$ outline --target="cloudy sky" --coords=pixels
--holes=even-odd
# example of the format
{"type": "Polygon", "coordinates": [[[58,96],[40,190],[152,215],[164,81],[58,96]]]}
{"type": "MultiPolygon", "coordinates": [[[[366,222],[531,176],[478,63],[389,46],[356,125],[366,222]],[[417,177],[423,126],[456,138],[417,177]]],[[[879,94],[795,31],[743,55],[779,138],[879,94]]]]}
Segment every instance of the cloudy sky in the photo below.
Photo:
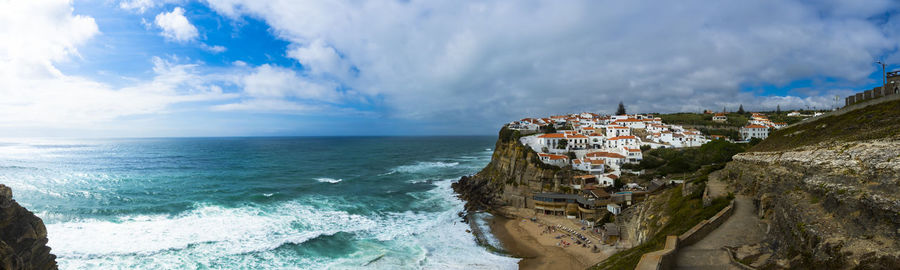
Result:
{"type": "Polygon", "coordinates": [[[879,85],[881,71],[874,61],[882,59],[899,68],[900,19],[897,0],[635,1],[575,0],[570,1],[340,0],[318,1],[288,0],[122,1],[0,0],[0,136],[135,137],[178,136],[386,135],[493,134],[502,123],[522,117],[585,111],[611,113],[621,99],[631,112],[671,112],[743,107],[752,110],[811,107],[830,108],[835,97],[879,85]]]}

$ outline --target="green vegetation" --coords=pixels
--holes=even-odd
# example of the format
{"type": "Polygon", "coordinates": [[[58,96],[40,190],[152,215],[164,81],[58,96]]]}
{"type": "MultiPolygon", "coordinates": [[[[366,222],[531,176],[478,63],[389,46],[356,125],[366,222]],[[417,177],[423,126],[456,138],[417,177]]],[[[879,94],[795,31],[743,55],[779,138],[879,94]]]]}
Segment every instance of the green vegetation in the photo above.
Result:
{"type": "Polygon", "coordinates": [[[566,148],[568,144],[568,140],[566,139],[561,139],[558,144],[557,147],[559,149],[566,149],[566,148]]]}
{"type": "Polygon", "coordinates": [[[659,195],[662,200],[665,204],[664,211],[660,216],[668,216],[668,223],[663,226],[654,236],[638,246],[625,250],[619,252],[608,258],[599,264],[593,267],[593,269],[634,269],[643,254],[664,248],[666,236],[671,235],[678,235],[682,234],[700,222],[710,218],[728,205],[729,200],[725,198],[719,198],[714,200],[711,205],[707,207],[703,207],[701,198],[702,194],[696,193],[690,196],[686,197],[681,196],[681,187],[668,190],[659,195]]]}
{"type": "Polygon", "coordinates": [[[551,124],[543,126],[540,127],[540,132],[545,133],[556,133],[557,131],[555,127],[551,124]]]}
{"type": "Polygon", "coordinates": [[[827,141],[846,142],[893,137],[900,136],[900,100],[895,100],[852,111],[841,115],[824,117],[811,122],[801,124],[773,132],[766,140],[753,147],[749,151],[781,151],[803,146],[812,145],[827,141]]]}
{"type": "Polygon", "coordinates": [[[622,169],[635,170],[653,170],[651,171],[646,171],[642,177],[651,177],[664,176],[676,173],[685,173],[697,171],[705,166],[713,164],[723,164],[731,160],[732,156],[745,151],[745,145],[732,143],[722,140],[715,140],[705,144],[698,148],[678,148],[656,149],[644,152],[642,162],[638,164],[629,164],[623,165],[622,169]]]}
{"type": "Polygon", "coordinates": [[[500,131],[498,137],[500,141],[506,143],[504,142],[517,141],[522,136],[519,131],[510,129],[508,127],[504,126],[500,131]]]}
{"type": "Polygon", "coordinates": [[[748,122],[748,116],[743,114],[731,113],[726,114],[727,120],[726,122],[722,123],[712,121],[713,114],[685,113],[674,113],[672,114],[663,114],[659,115],[663,122],[667,124],[686,125],[692,125],[716,127],[740,127],[745,126],[748,122]]]}
{"type": "MultiPolygon", "coordinates": [[[[791,116],[787,116],[787,113],[779,113],[775,112],[777,113],[766,113],[767,117],[773,122],[783,122],[789,125],[802,121],[802,120],[807,117],[791,116]]],[[[811,111],[807,113],[811,116],[814,112],[811,111]]]]}
{"type": "Polygon", "coordinates": [[[711,135],[718,135],[725,136],[731,139],[736,141],[741,139],[739,130],[736,129],[718,128],[711,129],[707,128],[699,128],[699,131],[704,134],[711,135]]]}
{"type": "Polygon", "coordinates": [[[616,111],[616,115],[624,115],[626,114],[626,110],[624,105],[623,102],[619,101],[621,102],[619,103],[616,111]]]}

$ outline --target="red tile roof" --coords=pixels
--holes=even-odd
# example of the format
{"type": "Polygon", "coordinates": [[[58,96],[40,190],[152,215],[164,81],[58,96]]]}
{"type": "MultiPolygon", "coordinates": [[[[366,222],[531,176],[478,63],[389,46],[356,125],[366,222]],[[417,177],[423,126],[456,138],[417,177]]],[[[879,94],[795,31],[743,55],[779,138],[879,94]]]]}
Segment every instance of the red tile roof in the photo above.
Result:
{"type": "Polygon", "coordinates": [[[588,153],[587,152],[586,157],[600,157],[619,158],[625,158],[625,156],[616,153],[604,152],[591,152],[593,153],[588,153]]]}
{"type": "Polygon", "coordinates": [[[565,138],[565,134],[561,133],[552,133],[548,134],[540,135],[539,138],[565,138]]]}

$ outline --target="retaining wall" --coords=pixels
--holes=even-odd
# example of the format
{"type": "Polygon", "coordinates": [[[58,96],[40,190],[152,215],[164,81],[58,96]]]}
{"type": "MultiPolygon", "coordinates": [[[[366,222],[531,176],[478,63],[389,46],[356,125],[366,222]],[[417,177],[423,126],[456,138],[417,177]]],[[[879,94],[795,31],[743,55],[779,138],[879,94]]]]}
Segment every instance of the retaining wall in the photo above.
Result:
{"type": "Polygon", "coordinates": [[[702,239],[717,228],[734,213],[734,199],[729,204],[715,215],[709,219],[702,221],[686,232],[679,236],[671,235],[667,236],[666,243],[664,249],[643,254],[635,270],[655,270],[659,269],[663,270],[674,269],[675,265],[675,258],[678,248],[685,247],[693,244],[702,239]]]}

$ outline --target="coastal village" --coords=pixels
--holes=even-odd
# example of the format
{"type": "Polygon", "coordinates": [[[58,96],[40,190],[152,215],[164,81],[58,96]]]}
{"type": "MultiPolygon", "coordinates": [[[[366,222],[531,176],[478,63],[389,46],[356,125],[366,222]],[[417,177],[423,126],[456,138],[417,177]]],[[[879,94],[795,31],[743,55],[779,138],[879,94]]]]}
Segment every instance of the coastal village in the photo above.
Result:
{"type": "MultiPolygon", "coordinates": [[[[626,174],[636,175],[642,172],[627,169],[627,164],[638,164],[644,159],[643,152],[651,149],[699,147],[714,140],[725,140],[736,143],[746,143],[754,139],[765,139],[771,131],[786,127],[787,123],[771,121],[764,113],[751,113],[745,125],[737,129],[740,137],[736,140],[722,135],[708,135],[697,129],[663,122],[663,118],[650,114],[634,114],[604,115],[588,112],[575,114],[557,115],[539,118],[526,118],[506,124],[504,128],[518,132],[518,142],[536,152],[541,162],[546,165],[572,169],[576,174],[568,185],[562,187],[563,192],[546,192],[534,193],[524,209],[517,209],[516,216],[524,217],[531,216],[533,222],[538,223],[540,235],[558,233],[553,239],[542,241],[555,241],[558,247],[584,249],[577,252],[589,265],[591,256],[601,259],[621,249],[630,248],[620,240],[623,229],[610,220],[627,208],[666,188],[685,182],[678,179],[654,179],[645,184],[623,183],[619,180],[626,174]]],[[[708,111],[703,114],[714,122],[726,122],[728,116],[724,113],[713,113],[708,111]]],[[[790,112],[796,117],[811,117],[820,115],[802,115],[798,112],[790,112]]]]}
{"type": "MultiPolygon", "coordinates": [[[[722,236],[739,231],[749,235],[740,242],[755,249],[733,249],[723,258],[756,267],[767,263],[771,265],[771,255],[749,243],[761,240],[768,230],[751,207],[753,202],[745,195],[731,193],[721,180],[735,176],[714,174],[726,170],[741,170],[750,165],[734,161],[730,158],[762,143],[766,147],[788,147],[803,139],[776,133],[767,140],[773,131],[788,128],[809,129],[810,123],[833,120],[835,116],[878,104],[890,104],[900,98],[900,88],[892,76],[891,85],[848,96],[844,108],[787,111],[745,112],[742,107],[736,112],[716,112],[657,114],[626,114],[606,115],[588,112],[519,119],[504,125],[491,163],[479,174],[462,178],[454,189],[470,201],[481,203],[502,200],[496,211],[502,218],[492,226],[492,231],[517,254],[539,258],[521,261],[520,268],[561,269],[594,267],[608,269],[657,269],[664,265],[673,265],[674,249],[687,247],[690,251],[679,253],[679,265],[714,265],[722,262],[695,261],[693,256],[705,256],[716,252],[693,253],[690,246],[711,233],[734,213],[741,213],[718,236],[708,239],[707,245],[721,245],[722,236]],[[500,198],[486,197],[500,193],[500,198]]],[[[783,259],[778,265],[791,265],[783,259]]]]}

